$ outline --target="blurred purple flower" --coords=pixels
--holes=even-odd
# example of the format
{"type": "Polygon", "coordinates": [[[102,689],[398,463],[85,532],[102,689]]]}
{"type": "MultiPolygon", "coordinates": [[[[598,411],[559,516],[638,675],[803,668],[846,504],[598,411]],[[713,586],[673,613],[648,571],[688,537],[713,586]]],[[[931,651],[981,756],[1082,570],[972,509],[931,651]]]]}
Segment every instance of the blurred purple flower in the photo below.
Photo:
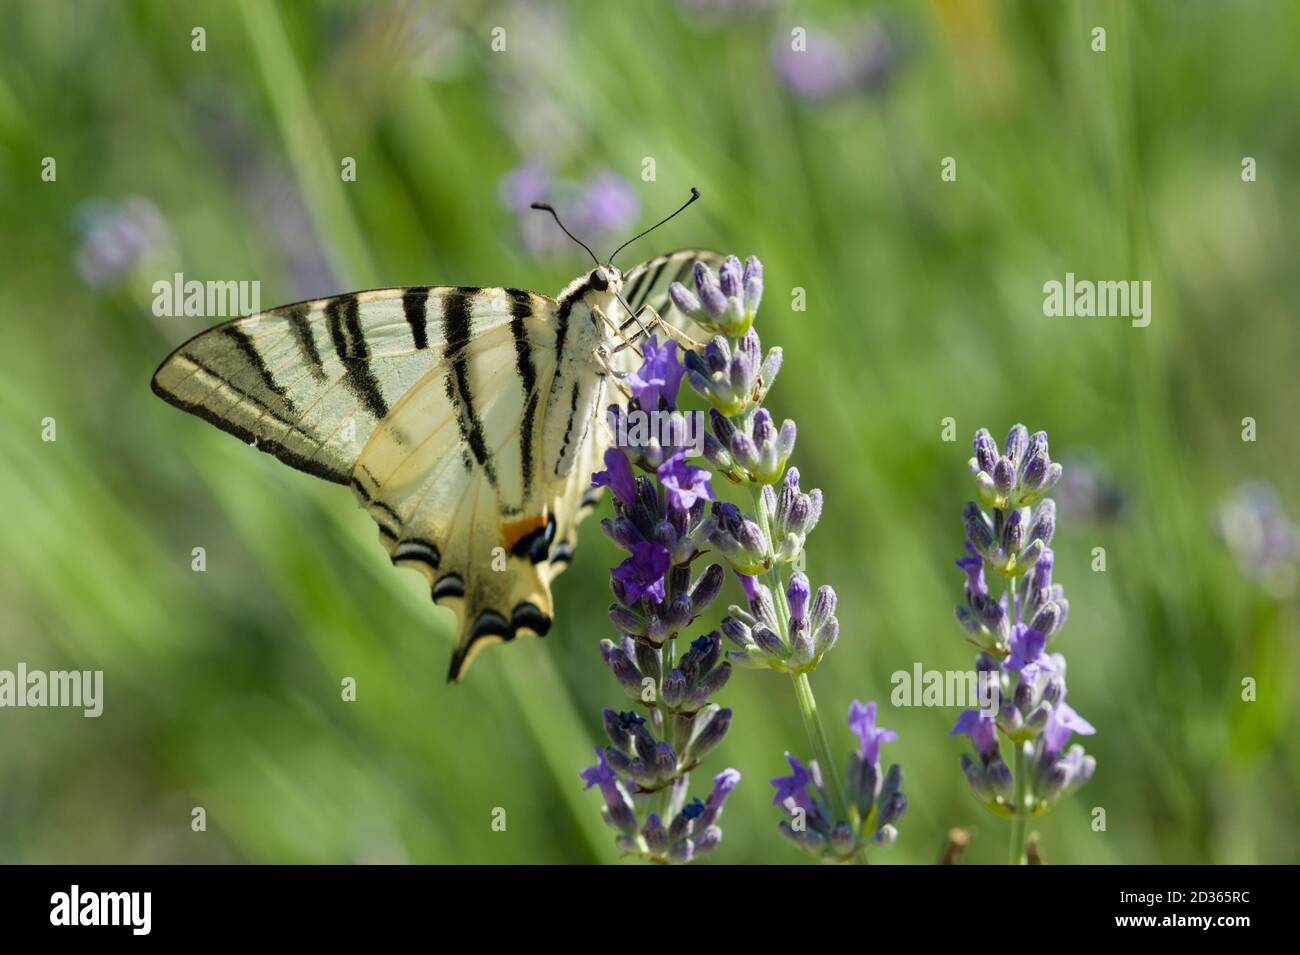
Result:
{"type": "Polygon", "coordinates": [[[821,100],[856,91],[878,94],[885,90],[904,59],[903,48],[891,29],[875,21],[868,20],[835,33],[816,27],[807,28],[804,48],[795,49],[789,32],[779,34],[773,54],[773,66],[778,77],[792,92],[807,99],[821,100]]]}
{"type": "Polygon", "coordinates": [[[590,244],[626,236],[640,216],[640,204],[634,189],[626,179],[611,171],[602,171],[580,183],[557,179],[545,163],[535,159],[530,159],[513,168],[500,182],[497,192],[502,204],[516,215],[520,239],[527,248],[537,253],[550,253],[567,248],[569,241],[548,216],[540,215],[530,207],[533,202],[544,201],[553,205],[570,230],[590,244]]]}
{"type": "Polygon", "coordinates": [[[1265,482],[1254,481],[1241,484],[1232,496],[1220,505],[1217,515],[1217,531],[1231,553],[1242,575],[1261,584],[1270,595],[1278,599],[1285,599],[1295,594],[1300,583],[1300,528],[1285,513],[1276,489],[1265,482]]]}
{"type": "Polygon", "coordinates": [[[952,736],[962,734],[968,735],[978,751],[985,755],[990,755],[998,749],[996,724],[992,715],[980,710],[965,710],[960,714],[956,723],[947,735],[952,736]]]}
{"type": "Polygon", "coordinates": [[[74,215],[80,242],[75,254],[75,263],[79,275],[91,288],[102,289],[112,285],[127,275],[168,238],[169,231],[162,214],[151,200],[138,196],[129,196],[118,203],[102,200],[90,200],[78,206],[74,215]]]}
{"type": "Polygon", "coordinates": [[[1043,733],[1044,748],[1047,753],[1059,753],[1075,732],[1081,735],[1093,735],[1097,730],[1062,699],[1053,709],[1043,733]]]}

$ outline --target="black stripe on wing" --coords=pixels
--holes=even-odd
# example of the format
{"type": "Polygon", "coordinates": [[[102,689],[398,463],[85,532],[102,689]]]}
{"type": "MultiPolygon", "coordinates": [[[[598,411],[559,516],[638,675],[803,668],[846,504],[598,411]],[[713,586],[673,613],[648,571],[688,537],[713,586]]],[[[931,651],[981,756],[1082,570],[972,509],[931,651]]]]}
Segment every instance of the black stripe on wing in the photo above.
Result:
{"type": "MultiPolygon", "coordinates": [[[[444,357],[450,366],[445,374],[445,388],[447,397],[454,407],[461,439],[485,473],[492,488],[498,486],[494,460],[486,442],[482,422],[475,407],[471,383],[469,358],[466,353],[471,337],[472,304],[478,288],[462,287],[452,291],[444,297],[442,318],[444,342],[444,357]]],[[[468,468],[469,460],[467,455],[465,459],[468,468]]]]}
{"type": "Polygon", "coordinates": [[[329,299],[325,310],[327,326],[338,358],[345,369],[345,380],[350,390],[377,421],[387,416],[388,408],[370,365],[369,350],[360,326],[358,297],[355,293],[329,299]]]}

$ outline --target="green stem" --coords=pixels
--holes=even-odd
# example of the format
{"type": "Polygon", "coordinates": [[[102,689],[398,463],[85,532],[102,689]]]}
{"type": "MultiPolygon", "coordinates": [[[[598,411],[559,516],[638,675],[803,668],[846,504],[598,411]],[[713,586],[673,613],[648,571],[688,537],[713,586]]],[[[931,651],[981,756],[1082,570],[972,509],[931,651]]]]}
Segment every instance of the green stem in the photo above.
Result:
{"type": "Polygon", "coordinates": [[[1013,808],[1011,840],[1008,853],[1008,864],[1015,865],[1024,864],[1027,821],[1026,807],[1027,779],[1024,742],[1016,741],[1013,758],[1013,808]]]}
{"type": "Polygon", "coordinates": [[[804,673],[792,674],[798,705],[803,722],[821,772],[823,782],[827,789],[837,819],[852,823],[840,779],[832,757],[828,738],[820,718],[808,675],[804,673]]]}
{"type": "MultiPolygon", "coordinates": [[[[841,781],[830,750],[829,740],[819,714],[810,681],[807,673],[791,674],[801,717],[837,819],[852,824],[841,781]]],[[[780,637],[789,645],[790,610],[777,567],[774,563],[766,573],[767,584],[771,589],[780,628],[780,637]]],[[[766,539],[771,540],[769,522],[760,504],[758,488],[751,486],[756,515],[766,539]]]]}

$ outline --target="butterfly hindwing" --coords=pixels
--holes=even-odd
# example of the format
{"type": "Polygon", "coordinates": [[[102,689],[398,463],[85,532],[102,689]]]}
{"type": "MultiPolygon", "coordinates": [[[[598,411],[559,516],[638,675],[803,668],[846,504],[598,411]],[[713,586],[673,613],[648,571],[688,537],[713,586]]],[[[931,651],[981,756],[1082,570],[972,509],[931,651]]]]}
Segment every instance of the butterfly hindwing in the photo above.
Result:
{"type": "Polygon", "coordinates": [[[545,636],[553,618],[550,559],[558,525],[573,522],[558,494],[559,482],[549,481],[542,467],[546,409],[557,367],[555,300],[511,290],[484,289],[447,303],[443,361],[393,406],[368,441],[355,465],[353,489],[379,526],[381,540],[395,564],[419,569],[429,581],[433,598],[457,611],[459,622],[449,678],[458,680],[482,646],[527,632],[545,636]]]}

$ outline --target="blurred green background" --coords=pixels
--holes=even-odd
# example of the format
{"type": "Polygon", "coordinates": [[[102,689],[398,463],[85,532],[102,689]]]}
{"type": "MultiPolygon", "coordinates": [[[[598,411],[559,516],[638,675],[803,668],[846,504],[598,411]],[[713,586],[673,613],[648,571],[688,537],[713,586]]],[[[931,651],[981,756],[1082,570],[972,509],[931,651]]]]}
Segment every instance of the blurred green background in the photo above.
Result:
{"type": "MultiPolygon", "coordinates": [[[[792,2],[528,3],[4,2],[0,14],[0,417],[4,428],[0,667],[103,669],[106,710],[97,721],[68,710],[0,710],[0,861],[611,862],[613,844],[578,776],[600,734],[599,711],[622,697],[598,656],[615,550],[589,521],[574,567],[557,582],[558,621],[550,637],[486,651],[461,686],[444,685],[451,614],[430,604],[420,575],[392,569],[349,493],[291,470],[157,400],[147,382],[172,347],[215,320],[153,317],[151,283],[165,277],[260,280],[262,306],[361,288],[425,283],[511,284],[553,293],[586,267],[584,254],[518,213],[523,191],[545,188],[603,248],[677,205],[694,184],[705,199],[620,262],[691,244],[762,256],[768,276],[759,332],[788,356],[769,405],[800,423],[795,464],[827,497],[825,518],[810,540],[809,573],[840,591],[841,642],[812,680],[837,751],[852,745],[843,717],[852,698],[879,699],[911,801],[897,845],[874,862],[934,862],[950,826],[972,829],[968,861],[1002,861],[1008,829],[972,798],[956,763],[966,741],[946,736],[956,711],[889,706],[891,672],[972,663],[954,618],[970,438],[977,427],[1047,429],[1068,474],[1055,550],[1073,612],[1056,646],[1070,657],[1070,702],[1095,725],[1096,778],[1037,825],[1049,862],[1300,862],[1300,760],[1294,518],[1299,512],[1295,282],[1300,223],[1300,8],[1294,3],[792,2]],[[1065,275],[1152,281],[1153,320],[1044,318],[1042,284],[1065,275]],[[1220,507],[1247,480],[1274,486],[1280,513],[1247,501],[1219,528],[1220,507]],[[808,29],[806,60],[788,57],[792,28],[808,29]],[[343,677],[358,680],[357,702],[340,702],[343,677]],[[207,809],[207,832],[190,831],[193,806],[207,809]],[[1258,701],[1241,702],[1242,678],[1258,681],[1258,701]],[[1106,808],[1107,831],[1091,831],[1091,808],[1106,808]],[[1106,572],[1090,570],[1094,546],[1107,549],[1106,572]],[[491,830],[493,807],[507,808],[507,831],[491,830]],[[57,181],[41,181],[42,158],[56,158],[57,181]],[[191,571],[193,547],[206,548],[207,571],[191,571]],[[1091,51],[1094,26],[1107,29],[1106,52],[1091,51]],[[1241,181],[1245,156],[1257,160],[1257,182],[1241,181]],[[807,311],[792,311],[792,288],[806,288],[807,311]],[[57,421],[57,442],[40,440],[44,418],[57,421]],[[356,159],[356,182],[341,180],[343,157],[356,159]],[[957,181],[939,178],[947,156],[957,159],[957,181]],[[959,440],[940,439],[951,415],[959,440]]],[[[713,862],[799,862],[779,835],[767,779],[784,771],[783,750],[809,755],[788,678],[739,671],[719,699],[736,710],[731,735],[702,769],[742,771],[713,862]]]]}

